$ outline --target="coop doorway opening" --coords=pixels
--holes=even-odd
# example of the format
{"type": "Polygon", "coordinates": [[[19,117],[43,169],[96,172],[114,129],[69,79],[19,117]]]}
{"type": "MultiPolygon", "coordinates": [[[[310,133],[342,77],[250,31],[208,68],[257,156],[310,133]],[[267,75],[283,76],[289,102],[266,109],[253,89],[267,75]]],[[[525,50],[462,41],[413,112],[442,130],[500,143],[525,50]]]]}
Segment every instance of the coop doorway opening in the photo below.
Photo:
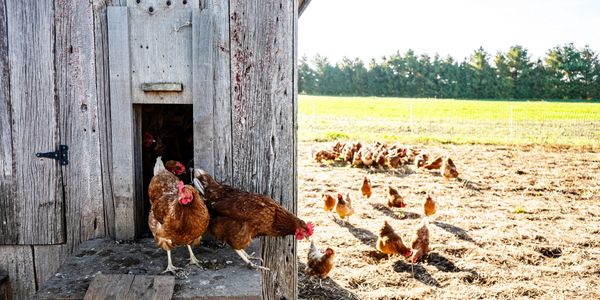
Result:
{"type": "Polygon", "coordinates": [[[137,198],[138,215],[136,227],[139,237],[147,237],[151,236],[148,225],[148,216],[150,209],[148,193],[148,187],[153,174],[153,168],[158,156],[162,157],[163,162],[174,160],[184,165],[186,172],[177,176],[186,184],[191,183],[189,167],[193,167],[194,150],[193,131],[193,105],[181,104],[145,104],[143,105],[135,105],[134,109],[136,116],[137,129],[136,133],[139,144],[137,153],[139,157],[135,159],[141,166],[135,169],[142,172],[136,176],[137,198]]]}

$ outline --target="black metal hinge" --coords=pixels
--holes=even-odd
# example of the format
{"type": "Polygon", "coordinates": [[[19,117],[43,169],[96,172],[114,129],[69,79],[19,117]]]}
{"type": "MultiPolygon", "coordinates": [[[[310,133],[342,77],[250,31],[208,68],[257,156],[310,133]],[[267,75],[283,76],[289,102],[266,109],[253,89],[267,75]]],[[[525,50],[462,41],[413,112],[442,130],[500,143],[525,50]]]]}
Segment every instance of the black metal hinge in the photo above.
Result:
{"type": "Polygon", "coordinates": [[[51,158],[59,161],[60,165],[63,166],[68,165],[68,151],[69,147],[66,145],[59,145],[59,149],[57,151],[42,153],[36,153],[36,157],[41,158],[51,158]]]}

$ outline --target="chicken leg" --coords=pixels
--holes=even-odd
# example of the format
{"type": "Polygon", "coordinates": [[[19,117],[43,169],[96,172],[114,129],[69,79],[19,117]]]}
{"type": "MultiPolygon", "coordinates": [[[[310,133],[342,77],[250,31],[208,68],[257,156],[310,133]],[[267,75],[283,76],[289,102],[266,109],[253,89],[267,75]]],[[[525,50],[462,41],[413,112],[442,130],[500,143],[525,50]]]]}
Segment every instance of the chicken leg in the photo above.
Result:
{"type": "Polygon", "coordinates": [[[190,261],[189,264],[193,264],[199,267],[201,267],[200,262],[195,256],[192,249],[190,245],[187,245],[187,246],[189,253],[190,256],[189,261],[190,261]]]}
{"type": "Polygon", "coordinates": [[[249,255],[245,252],[246,251],[242,249],[240,250],[235,250],[235,251],[249,267],[256,269],[260,269],[268,271],[270,271],[270,269],[265,267],[260,266],[255,264],[250,260],[249,255]]]}
{"type": "Polygon", "coordinates": [[[174,275],[176,275],[176,271],[179,270],[181,270],[181,268],[175,267],[172,263],[171,255],[171,251],[169,250],[167,250],[168,261],[168,265],[165,271],[161,272],[161,274],[168,272],[170,272],[174,275]]]}

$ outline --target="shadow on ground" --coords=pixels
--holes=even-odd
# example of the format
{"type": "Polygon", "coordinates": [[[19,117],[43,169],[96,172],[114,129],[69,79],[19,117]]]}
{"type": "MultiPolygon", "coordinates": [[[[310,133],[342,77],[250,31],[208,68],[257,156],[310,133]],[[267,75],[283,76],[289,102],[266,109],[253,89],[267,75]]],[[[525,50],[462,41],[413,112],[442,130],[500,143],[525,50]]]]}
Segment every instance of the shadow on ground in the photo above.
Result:
{"type": "Polygon", "coordinates": [[[333,221],[342,227],[347,228],[350,233],[364,244],[368,246],[374,246],[377,239],[376,235],[370,231],[353,225],[350,222],[342,220],[336,219],[333,221]]]}
{"type": "Polygon", "coordinates": [[[480,247],[482,246],[477,242],[469,235],[467,231],[457,226],[442,222],[436,221],[433,222],[433,224],[442,229],[453,234],[460,239],[466,241],[470,242],[480,247]]]}
{"type": "Polygon", "coordinates": [[[388,207],[383,204],[379,203],[369,203],[374,209],[380,212],[386,216],[390,218],[401,220],[399,219],[417,219],[421,217],[419,214],[411,212],[401,211],[398,214],[394,211],[388,207]]]}

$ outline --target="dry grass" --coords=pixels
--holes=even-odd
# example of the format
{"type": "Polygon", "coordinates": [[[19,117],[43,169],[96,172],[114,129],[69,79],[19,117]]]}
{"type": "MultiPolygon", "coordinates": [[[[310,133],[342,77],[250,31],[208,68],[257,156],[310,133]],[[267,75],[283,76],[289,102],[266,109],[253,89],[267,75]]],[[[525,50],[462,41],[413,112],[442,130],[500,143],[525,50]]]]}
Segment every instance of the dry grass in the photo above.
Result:
{"type": "Polygon", "coordinates": [[[309,243],[299,243],[300,297],[304,299],[370,299],[441,298],[484,299],[543,298],[549,299],[578,298],[600,299],[600,154],[570,149],[552,149],[539,147],[517,148],[504,146],[454,145],[422,146],[432,153],[449,153],[461,172],[460,181],[444,182],[443,177],[427,172],[415,172],[410,168],[397,171],[379,171],[332,164],[319,164],[309,159],[308,151],[312,146],[324,148],[324,144],[302,143],[299,150],[299,214],[303,219],[314,221],[317,227],[314,237],[319,247],[330,246],[336,251],[336,266],[320,287],[318,280],[307,278],[303,273],[309,243]],[[386,219],[406,241],[421,221],[423,196],[426,191],[433,191],[439,210],[430,226],[432,249],[425,261],[414,266],[414,278],[410,263],[399,257],[388,258],[377,253],[374,246],[378,229],[386,219]],[[350,192],[357,212],[347,223],[334,220],[322,210],[321,192],[350,192]],[[407,201],[407,209],[389,209],[383,205],[387,184],[395,185],[407,201]],[[362,199],[359,190],[361,179],[367,173],[374,186],[374,193],[370,200],[362,199]]]}

